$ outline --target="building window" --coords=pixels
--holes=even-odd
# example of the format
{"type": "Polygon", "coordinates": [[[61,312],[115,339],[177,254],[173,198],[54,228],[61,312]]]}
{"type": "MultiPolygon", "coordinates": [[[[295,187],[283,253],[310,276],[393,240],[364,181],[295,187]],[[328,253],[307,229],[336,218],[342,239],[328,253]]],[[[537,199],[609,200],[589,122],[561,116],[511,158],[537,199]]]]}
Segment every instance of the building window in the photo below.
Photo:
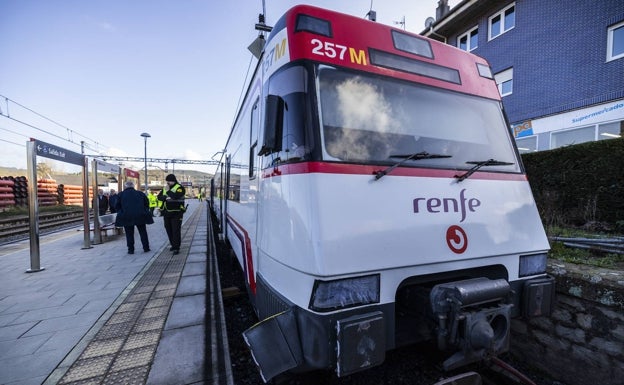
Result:
{"type": "Polygon", "coordinates": [[[538,147],[537,146],[537,135],[533,135],[533,136],[524,137],[516,139],[516,143],[519,151],[522,155],[522,153],[536,152],[538,147]]]}
{"type": "Polygon", "coordinates": [[[515,27],[515,3],[513,3],[502,10],[489,18],[489,35],[488,40],[491,40],[515,27]]]}
{"type": "Polygon", "coordinates": [[[623,133],[624,127],[624,121],[619,121],[615,122],[601,124],[598,125],[598,140],[621,138],[623,133]]]}
{"type": "Polygon", "coordinates": [[[607,61],[618,59],[624,57],[624,22],[622,22],[609,28],[608,27],[607,46],[607,61]]]}
{"type": "Polygon", "coordinates": [[[458,48],[459,48],[465,51],[472,51],[478,47],[478,27],[475,27],[458,38],[458,48]]]}
{"type": "Polygon", "coordinates": [[[501,96],[506,96],[512,94],[513,90],[513,68],[511,68],[494,75],[495,80],[498,87],[499,92],[501,96]]]}
{"type": "Polygon", "coordinates": [[[593,141],[595,140],[595,126],[587,126],[589,127],[584,127],[572,129],[553,132],[551,134],[550,148],[553,149],[561,147],[593,141]]]}

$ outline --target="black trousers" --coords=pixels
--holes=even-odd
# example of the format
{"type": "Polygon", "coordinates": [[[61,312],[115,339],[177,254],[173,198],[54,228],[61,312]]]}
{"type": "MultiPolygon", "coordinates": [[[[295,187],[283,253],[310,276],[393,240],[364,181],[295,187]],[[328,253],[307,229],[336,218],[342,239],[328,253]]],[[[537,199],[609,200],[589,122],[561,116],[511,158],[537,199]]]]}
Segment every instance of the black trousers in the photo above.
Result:
{"type": "Polygon", "coordinates": [[[168,236],[169,241],[171,245],[172,249],[179,249],[181,244],[181,229],[183,216],[183,212],[165,212],[163,216],[164,226],[168,236]]]}
{"type": "MultiPolygon", "coordinates": [[[[141,225],[136,225],[139,233],[141,242],[144,250],[149,250],[149,243],[148,236],[145,223],[141,225]]],[[[134,235],[134,226],[124,226],[126,237],[128,251],[134,251],[134,242],[135,244],[134,235]]]]}

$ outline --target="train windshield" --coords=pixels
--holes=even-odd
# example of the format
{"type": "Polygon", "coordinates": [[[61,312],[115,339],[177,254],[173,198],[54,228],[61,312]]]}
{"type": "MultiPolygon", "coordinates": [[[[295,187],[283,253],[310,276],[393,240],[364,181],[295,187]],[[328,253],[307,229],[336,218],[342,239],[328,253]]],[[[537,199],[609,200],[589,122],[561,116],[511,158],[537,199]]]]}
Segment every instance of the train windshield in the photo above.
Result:
{"type": "Polygon", "coordinates": [[[491,159],[514,164],[488,166],[486,171],[520,172],[520,167],[515,154],[500,105],[498,101],[453,92],[398,80],[357,74],[322,65],[319,69],[318,87],[321,111],[321,132],[323,143],[323,158],[327,160],[375,164],[393,164],[398,160],[395,156],[422,152],[451,156],[428,159],[420,159],[405,162],[402,166],[461,169],[469,169],[475,165],[469,162],[491,159]]]}

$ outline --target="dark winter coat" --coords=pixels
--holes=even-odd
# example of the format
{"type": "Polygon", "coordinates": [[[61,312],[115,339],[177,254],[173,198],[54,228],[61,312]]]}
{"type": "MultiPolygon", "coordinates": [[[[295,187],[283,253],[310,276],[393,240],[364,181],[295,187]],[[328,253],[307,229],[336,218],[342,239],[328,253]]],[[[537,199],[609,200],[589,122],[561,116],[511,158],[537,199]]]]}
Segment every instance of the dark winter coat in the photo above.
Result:
{"type": "Polygon", "coordinates": [[[131,226],[145,224],[150,224],[154,223],[153,218],[149,211],[149,203],[147,197],[144,193],[138,191],[133,188],[127,188],[119,194],[119,198],[116,206],[117,212],[115,225],[119,227],[124,226],[131,226]]]}
{"type": "Polygon", "coordinates": [[[117,209],[117,204],[119,200],[119,196],[116,192],[115,194],[109,196],[109,201],[110,211],[111,213],[115,213],[117,209]]]}
{"type": "Polygon", "coordinates": [[[107,196],[103,195],[102,196],[98,195],[97,197],[98,201],[99,215],[105,215],[109,207],[109,200],[107,196]]]}

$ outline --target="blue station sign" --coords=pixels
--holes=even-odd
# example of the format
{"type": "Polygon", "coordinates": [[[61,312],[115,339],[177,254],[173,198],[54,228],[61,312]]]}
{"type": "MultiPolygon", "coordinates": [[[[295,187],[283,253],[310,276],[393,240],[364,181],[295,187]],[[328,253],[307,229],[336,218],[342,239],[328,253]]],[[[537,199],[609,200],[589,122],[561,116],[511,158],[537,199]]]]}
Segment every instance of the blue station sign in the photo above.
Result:
{"type": "Polygon", "coordinates": [[[84,166],[84,155],[38,140],[31,140],[35,142],[35,147],[36,155],[77,165],[84,166]]]}

